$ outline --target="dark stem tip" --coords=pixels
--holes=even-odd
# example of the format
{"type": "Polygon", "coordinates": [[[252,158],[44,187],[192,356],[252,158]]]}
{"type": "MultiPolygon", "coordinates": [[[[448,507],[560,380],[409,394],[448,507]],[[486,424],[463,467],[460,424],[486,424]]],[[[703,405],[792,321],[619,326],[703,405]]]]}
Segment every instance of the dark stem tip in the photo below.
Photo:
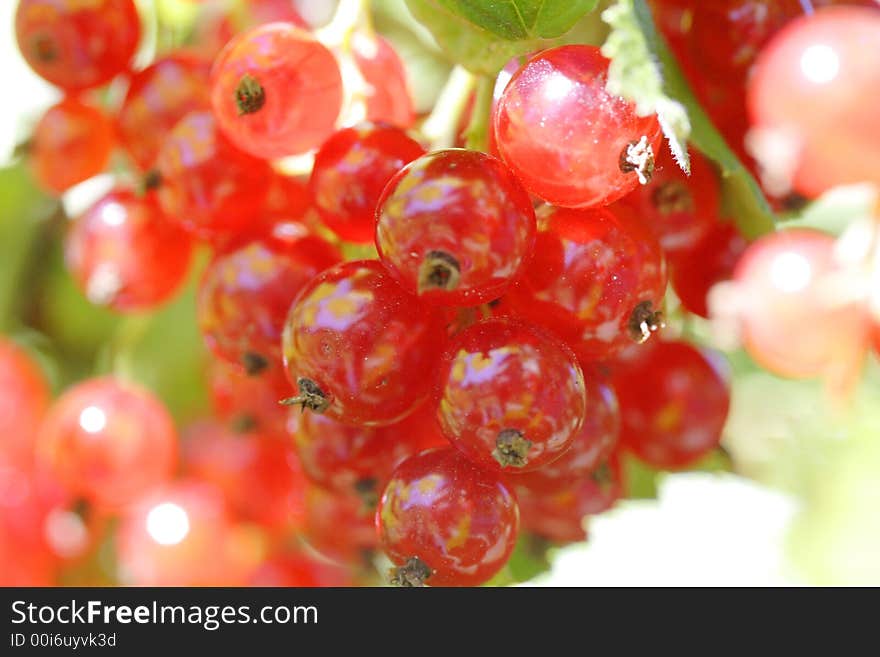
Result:
{"type": "Polygon", "coordinates": [[[326,410],[330,403],[330,399],[316,383],[308,378],[301,377],[297,379],[297,384],[300,394],[295,397],[284,399],[278,403],[288,406],[300,405],[302,411],[308,410],[318,413],[322,413],[326,410]]]}
{"type": "Polygon", "coordinates": [[[458,261],[451,255],[444,251],[433,250],[426,253],[419,269],[418,284],[418,290],[420,294],[426,291],[438,289],[449,291],[454,290],[458,287],[460,280],[460,266],[458,261]]]}
{"type": "Polygon", "coordinates": [[[508,428],[499,432],[496,441],[496,447],[492,453],[493,458],[503,467],[523,468],[528,462],[528,453],[533,443],[519,430],[508,428]]]}
{"type": "Polygon", "coordinates": [[[391,569],[389,576],[389,581],[392,586],[403,587],[420,587],[424,586],[427,579],[431,576],[432,572],[430,568],[421,560],[417,557],[410,557],[404,565],[391,569]]]}
{"type": "Polygon", "coordinates": [[[249,73],[245,73],[241,78],[235,90],[235,100],[239,115],[251,114],[257,112],[264,106],[266,98],[265,90],[256,78],[249,73]]]}
{"type": "Polygon", "coordinates": [[[248,376],[254,376],[258,375],[267,369],[269,365],[269,360],[258,352],[244,352],[242,359],[242,363],[248,376]]]}
{"type": "Polygon", "coordinates": [[[662,311],[657,310],[653,310],[653,304],[650,300],[646,300],[639,303],[633,311],[628,322],[628,329],[630,336],[636,343],[641,344],[647,341],[653,333],[665,327],[665,321],[662,311]]]}

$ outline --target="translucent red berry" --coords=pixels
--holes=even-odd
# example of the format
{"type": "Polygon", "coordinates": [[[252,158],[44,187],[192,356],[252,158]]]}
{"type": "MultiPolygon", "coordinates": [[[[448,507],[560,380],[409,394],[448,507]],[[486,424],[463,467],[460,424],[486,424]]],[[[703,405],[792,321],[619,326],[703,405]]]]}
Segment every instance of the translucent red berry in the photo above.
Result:
{"type": "Polygon", "coordinates": [[[691,172],[688,177],[665,148],[657,160],[654,175],[648,185],[641,186],[620,202],[631,206],[644,224],[656,238],[667,255],[692,248],[703,238],[718,221],[720,196],[719,184],[714,170],[707,160],[697,151],[691,151],[691,172]]]}
{"type": "Polygon", "coordinates": [[[346,495],[356,495],[362,499],[367,507],[374,508],[383,489],[396,465],[404,459],[424,449],[445,444],[432,413],[426,409],[417,411],[400,422],[388,426],[375,428],[346,425],[319,414],[301,412],[295,408],[291,413],[288,431],[292,436],[305,473],[315,483],[329,490],[346,495]]]}
{"type": "Polygon", "coordinates": [[[730,403],[730,395],[725,364],[719,354],[702,352],[686,342],[659,342],[635,361],[615,372],[614,385],[619,397],[622,419],[621,442],[648,464],[660,468],[682,468],[709,454],[720,442],[730,403]]]}
{"type": "Polygon", "coordinates": [[[831,281],[843,271],[843,266],[835,255],[835,239],[829,235],[812,229],[793,229],[767,235],[749,246],[736,266],[734,278],[738,285],[737,304],[744,346],[751,356],[766,369],[779,375],[793,377],[812,377],[824,374],[844,361],[851,350],[864,348],[867,326],[867,314],[861,305],[834,292],[831,281]]]}
{"type": "Polygon", "coordinates": [[[307,32],[289,23],[276,22],[257,27],[234,38],[217,57],[212,74],[212,104],[221,129],[237,147],[258,157],[274,158],[301,153],[316,147],[332,133],[342,102],[342,80],[336,60],[330,51],[307,32]]]}
{"type": "Polygon", "coordinates": [[[329,417],[348,423],[375,426],[394,423],[413,411],[428,395],[445,337],[444,324],[440,315],[405,292],[392,280],[379,261],[349,261],[326,270],[303,288],[290,309],[283,337],[284,361],[290,381],[297,386],[300,395],[293,401],[314,412],[325,412],[329,417]]]}
{"type": "Polygon", "coordinates": [[[40,431],[37,447],[38,461],[71,492],[105,507],[121,507],[169,478],[176,463],[177,437],[171,416],[159,400],[148,391],[132,384],[108,377],[86,381],[68,390],[51,408],[40,431]]]}
{"type": "Polygon", "coordinates": [[[66,98],[59,103],[48,109],[35,127],[28,153],[35,176],[42,187],[59,195],[72,186],[102,172],[108,163],[115,139],[112,123],[103,112],[74,98],[66,98]]]}
{"type": "Polygon", "coordinates": [[[380,199],[376,217],[376,244],[382,261],[394,278],[410,293],[419,295],[427,301],[445,305],[470,306],[490,301],[502,295],[530,255],[535,236],[535,218],[530,198],[502,162],[484,153],[459,149],[449,149],[430,153],[409,164],[392,178],[380,199]]]}
{"type": "Polygon", "coordinates": [[[586,405],[583,425],[576,434],[569,448],[558,458],[536,470],[511,476],[509,480],[512,484],[525,487],[534,493],[553,493],[575,488],[576,484],[590,477],[611,455],[619,440],[621,417],[616,395],[612,387],[594,376],[589,378],[586,388],[586,405]]]}
{"type": "Polygon", "coordinates": [[[519,515],[514,495],[498,474],[477,467],[451,448],[441,448],[423,452],[406,460],[397,467],[383,494],[376,516],[382,547],[397,567],[391,582],[403,586],[475,586],[486,582],[502,568],[510,557],[518,533],[519,515]]]}
{"type": "Polygon", "coordinates": [[[411,127],[415,119],[415,112],[405,70],[403,63],[391,44],[380,35],[357,32],[352,36],[351,47],[355,63],[368,86],[366,102],[366,120],[374,122],[384,122],[405,129],[411,127]]]}
{"type": "Polygon", "coordinates": [[[0,454],[10,458],[13,462],[24,467],[31,465],[36,434],[48,406],[50,397],[49,385],[44,374],[34,359],[22,348],[4,337],[0,337],[0,390],[4,391],[0,398],[0,454]]]}
{"type": "Polygon", "coordinates": [[[747,247],[748,243],[735,226],[730,221],[718,221],[699,242],[692,247],[677,254],[671,261],[671,280],[676,293],[683,306],[690,312],[705,317],[709,317],[708,302],[708,293],[715,284],[731,278],[735,267],[747,247]]]}
{"type": "Polygon", "coordinates": [[[479,323],[459,333],[449,345],[439,376],[439,422],[444,435],[469,459],[488,469],[525,472],[537,469],[559,457],[570,447],[584,420],[586,401],[583,373],[573,353],[555,338],[524,323],[506,319],[494,319],[479,323]]]}
{"type": "Polygon", "coordinates": [[[208,375],[208,384],[213,409],[216,416],[233,428],[262,431],[274,435],[284,435],[287,419],[287,410],[277,402],[291,391],[284,370],[269,368],[259,376],[248,375],[243,366],[220,359],[211,359],[208,375]]]}
{"type": "Polygon", "coordinates": [[[214,237],[232,234],[245,229],[254,222],[263,207],[271,178],[269,164],[238,149],[222,135],[211,112],[196,111],[189,114],[181,120],[167,137],[157,158],[157,169],[159,176],[158,194],[160,203],[165,213],[188,230],[202,237],[214,237]]]}
{"type": "Polygon", "coordinates": [[[592,207],[609,204],[650,180],[661,139],[661,131],[656,116],[639,117],[631,103],[608,92],[605,88],[609,63],[596,46],[572,45],[545,50],[530,59],[510,80],[500,98],[494,114],[494,128],[497,145],[503,159],[530,192],[555,205],[570,207],[592,207]]]}
{"type": "Polygon", "coordinates": [[[291,525],[293,519],[302,517],[304,511],[306,482],[299,461],[292,447],[282,434],[273,434],[261,431],[238,432],[217,422],[203,421],[189,426],[183,434],[181,458],[184,472],[197,480],[214,485],[222,491],[231,509],[239,518],[256,523],[273,530],[281,530],[291,525]]]}
{"type": "Polygon", "coordinates": [[[290,305],[299,291],[319,273],[339,261],[341,257],[335,248],[320,238],[307,236],[288,241],[264,237],[218,254],[205,270],[199,286],[197,304],[197,321],[208,346],[215,355],[241,366],[252,375],[261,374],[268,368],[281,368],[281,335],[290,305]]]}
{"type": "Polygon", "coordinates": [[[403,166],[424,154],[424,150],[419,143],[407,136],[403,130],[392,126],[365,123],[335,133],[323,144],[317,154],[309,183],[314,202],[323,223],[343,240],[360,243],[371,243],[375,240],[377,203],[387,183],[403,166]]]}
{"type": "Polygon", "coordinates": [[[137,47],[140,37],[140,20],[133,0],[91,0],[87,2],[73,2],[69,0],[20,0],[15,18],[15,28],[19,49],[31,68],[46,80],[66,90],[75,91],[97,86],[106,82],[126,69],[137,47]]]}
{"type": "Polygon", "coordinates": [[[210,109],[210,95],[208,81],[210,62],[185,52],[177,52],[160,58],[148,67],[132,75],[126,95],[118,112],[117,118],[120,140],[137,166],[144,172],[153,166],[165,137],[183,117],[192,111],[210,109]]]}
{"type": "Polygon", "coordinates": [[[592,210],[578,210],[546,207],[540,214],[540,229],[537,236],[534,256],[505,299],[506,303],[517,314],[556,333],[585,361],[607,359],[628,345],[645,340],[662,325],[661,307],[666,285],[666,269],[661,249],[654,238],[628,208],[619,204],[612,207],[592,210]]]}
{"type": "Polygon", "coordinates": [[[152,193],[139,195],[130,190],[116,189],[106,195],[72,222],[65,241],[65,257],[67,266],[84,295],[94,304],[109,307],[121,313],[151,309],[169,299],[184,282],[189,268],[193,246],[191,237],[165,216],[152,193]]]}
{"type": "Polygon", "coordinates": [[[880,39],[880,11],[861,7],[831,7],[794,20],[773,38],[758,58],[748,85],[748,108],[753,125],[765,142],[756,144],[759,158],[768,170],[792,181],[796,190],[811,198],[836,185],[866,182],[880,182],[880,129],[878,125],[876,107],[880,106],[880,59],[868,53],[875,53],[880,39]]]}

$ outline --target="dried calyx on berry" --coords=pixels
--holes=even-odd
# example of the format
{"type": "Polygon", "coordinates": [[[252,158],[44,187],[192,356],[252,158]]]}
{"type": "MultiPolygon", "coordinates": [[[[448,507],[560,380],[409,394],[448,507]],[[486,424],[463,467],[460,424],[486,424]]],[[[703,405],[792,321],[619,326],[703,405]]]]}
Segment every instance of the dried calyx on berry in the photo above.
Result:
{"type": "Polygon", "coordinates": [[[496,439],[496,447],[492,454],[493,458],[503,467],[523,468],[528,462],[528,452],[532,445],[532,441],[528,440],[522,432],[516,429],[507,428],[500,431],[496,439]]]}
{"type": "Polygon", "coordinates": [[[250,74],[246,73],[241,78],[235,90],[235,100],[239,115],[251,114],[257,112],[264,106],[266,98],[265,90],[258,80],[250,74]]]}
{"type": "Polygon", "coordinates": [[[431,568],[417,557],[410,557],[404,565],[391,569],[389,576],[389,582],[392,586],[403,587],[423,587],[432,574],[431,568]]]}
{"type": "Polygon", "coordinates": [[[242,364],[248,376],[254,376],[258,375],[267,369],[270,363],[266,357],[256,352],[249,351],[242,354],[242,364]]]}
{"type": "Polygon", "coordinates": [[[451,291],[457,289],[460,279],[460,266],[458,261],[451,255],[443,251],[433,250],[426,254],[419,270],[418,287],[419,293],[435,289],[451,291]]]}
{"type": "Polygon", "coordinates": [[[329,405],[330,401],[326,394],[315,382],[307,378],[301,377],[296,380],[299,391],[297,396],[281,400],[279,403],[283,405],[290,406],[299,405],[304,412],[307,409],[317,413],[323,413],[329,405]]]}
{"type": "Polygon", "coordinates": [[[639,140],[630,142],[622,151],[620,157],[620,168],[623,173],[635,172],[641,184],[646,185],[651,179],[653,175],[655,160],[653,150],[646,136],[642,136],[639,140]]]}
{"type": "Polygon", "coordinates": [[[665,321],[662,311],[653,309],[653,304],[650,300],[646,300],[639,303],[633,311],[628,322],[628,329],[630,336],[636,343],[640,344],[646,342],[651,336],[655,332],[665,327],[665,321]]]}

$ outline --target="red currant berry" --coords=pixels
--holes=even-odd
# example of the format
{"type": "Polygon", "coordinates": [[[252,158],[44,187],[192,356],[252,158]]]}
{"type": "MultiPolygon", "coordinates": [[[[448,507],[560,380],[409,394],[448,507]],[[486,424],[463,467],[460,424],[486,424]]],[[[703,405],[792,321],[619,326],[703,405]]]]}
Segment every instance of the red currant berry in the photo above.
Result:
{"type": "Polygon", "coordinates": [[[703,352],[684,342],[659,342],[627,367],[621,367],[615,372],[614,383],[619,398],[622,418],[621,442],[649,465],[660,468],[675,469],[685,467],[705,456],[719,445],[730,402],[730,393],[726,377],[726,369],[720,355],[703,352]]]}
{"type": "Polygon", "coordinates": [[[397,567],[391,582],[403,586],[475,586],[486,582],[502,568],[510,557],[518,533],[519,515],[515,497],[499,475],[476,467],[451,447],[425,451],[402,462],[396,469],[382,496],[376,519],[382,547],[397,567]]]}
{"type": "Polygon", "coordinates": [[[282,363],[281,336],[290,303],[299,291],[319,273],[339,261],[341,257],[335,248],[320,238],[307,236],[287,242],[264,237],[217,255],[205,271],[199,287],[197,305],[197,320],[208,347],[219,357],[240,365],[251,375],[261,374],[268,368],[280,368],[282,363]]]}
{"type": "Polygon", "coordinates": [[[101,111],[72,98],[67,98],[46,111],[35,128],[29,152],[30,162],[37,180],[44,188],[56,194],[60,194],[72,186],[102,172],[108,163],[115,139],[112,123],[101,111]]]}
{"type": "Polygon", "coordinates": [[[288,315],[283,338],[284,361],[290,381],[298,385],[300,396],[291,401],[315,412],[326,412],[329,417],[348,423],[375,426],[394,423],[410,413],[429,393],[436,365],[444,343],[444,325],[440,315],[400,289],[378,261],[353,261],[338,265],[320,274],[301,290],[288,315]]]}
{"type": "Polygon", "coordinates": [[[35,437],[49,404],[50,394],[49,385],[40,367],[26,351],[4,337],[0,337],[0,389],[3,393],[0,397],[0,456],[8,457],[15,464],[28,469],[31,464],[35,437]]]}
{"type": "Polygon", "coordinates": [[[372,243],[375,238],[376,224],[376,207],[383,190],[388,182],[403,166],[424,154],[424,149],[401,129],[387,125],[364,124],[338,131],[322,145],[316,156],[310,180],[310,189],[317,209],[324,224],[343,240],[360,243],[372,243]]]}
{"type": "Polygon", "coordinates": [[[369,91],[366,101],[367,108],[366,119],[373,122],[384,122],[405,129],[410,128],[415,120],[415,114],[412,97],[410,93],[405,69],[403,63],[391,44],[381,36],[357,32],[352,36],[351,47],[355,62],[358,68],[369,87],[369,91]]]}
{"type": "Polygon", "coordinates": [[[220,491],[215,487],[199,482],[184,479],[151,492],[140,498],[126,511],[119,528],[116,539],[119,567],[119,579],[123,584],[141,586],[200,586],[241,585],[246,582],[251,572],[241,572],[231,554],[235,541],[235,534],[228,508],[220,491]]]}
{"type": "Polygon", "coordinates": [[[495,139],[502,158],[530,192],[555,205],[570,207],[591,207],[609,204],[650,180],[662,134],[656,116],[639,117],[631,103],[608,92],[605,87],[609,62],[595,46],[573,45],[545,50],[528,61],[511,79],[501,96],[494,114],[495,139]]]}
{"type": "Polygon", "coordinates": [[[710,290],[715,284],[731,278],[736,264],[747,248],[747,242],[732,223],[719,220],[710,230],[701,241],[688,250],[678,253],[671,262],[672,284],[684,308],[693,313],[708,318],[707,298],[710,290]]]}
{"type": "Polygon", "coordinates": [[[125,70],[137,47],[140,37],[140,20],[133,0],[92,0],[88,2],[71,2],[67,0],[20,0],[15,18],[15,28],[19,49],[27,62],[35,72],[48,81],[66,90],[76,91],[97,86],[104,83],[125,70]]]}
{"type": "Polygon", "coordinates": [[[305,525],[302,536],[308,546],[326,558],[340,565],[363,567],[365,561],[369,562],[370,555],[378,546],[378,539],[374,520],[375,514],[364,506],[362,499],[354,495],[342,495],[330,492],[320,487],[314,486],[307,489],[305,525]]]}
{"type": "Polygon", "coordinates": [[[169,478],[175,465],[177,436],[172,419],[162,403],[144,388],[112,378],[90,379],[68,390],[52,407],[42,426],[37,443],[37,460],[72,493],[80,495],[101,506],[116,508],[131,502],[138,496],[169,478]]]}
{"type": "Polygon", "coordinates": [[[157,159],[159,182],[158,196],[163,210],[187,229],[203,237],[215,237],[243,230],[258,216],[263,207],[271,178],[269,164],[237,149],[221,134],[211,112],[191,112],[179,122],[165,140],[157,159]]]}
{"type": "Polygon", "coordinates": [[[164,215],[152,193],[139,196],[130,190],[117,189],[107,194],[72,223],[65,241],[65,256],[67,265],[79,287],[91,302],[121,312],[141,311],[153,308],[169,299],[184,282],[189,268],[193,246],[191,238],[164,215]]]}
{"type": "Polygon", "coordinates": [[[192,111],[210,109],[210,99],[208,83],[210,64],[204,59],[182,52],[163,56],[145,69],[134,74],[117,117],[120,140],[137,166],[144,172],[153,166],[162,144],[167,135],[183,117],[192,111]]]}
{"type": "Polygon", "coordinates": [[[536,239],[535,254],[522,275],[505,298],[506,304],[517,314],[556,333],[567,343],[583,362],[607,359],[634,342],[642,342],[662,325],[661,308],[666,286],[666,270],[662,252],[656,241],[626,206],[618,204],[610,208],[579,210],[547,207],[539,213],[541,229],[536,239]]]}
{"type": "Polygon", "coordinates": [[[621,202],[631,207],[656,238],[667,255],[692,248],[706,235],[718,220],[719,200],[719,185],[714,171],[708,161],[696,151],[691,151],[691,173],[688,177],[675,162],[666,150],[664,155],[658,157],[654,175],[648,185],[642,186],[624,198],[621,202]]]}
{"type": "Polygon", "coordinates": [[[331,52],[307,32],[289,23],[276,22],[261,26],[235,37],[222,51],[215,62],[212,74],[212,105],[222,130],[237,147],[258,157],[274,158],[301,153],[316,147],[332,133],[342,102],[342,80],[336,60],[331,52]]]}
{"type": "Polygon", "coordinates": [[[231,510],[244,520],[255,522],[269,529],[278,530],[286,528],[294,518],[300,518],[304,515],[305,493],[305,479],[297,457],[288,442],[270,434],[257,432],[237,433],[216,422],[204,421],[192,425],[183,433],[182,458],[184,472],[198,481],[214,485],[223,492],[231,510]]]}
{"type": "Polygon", "coordinates": [[[875,52],[880,39],[880,11],[858,7],[834,7],[794,20],[771,41],[758,59],[748,85],[748,109],[753,124],[767,139],[765,144],[757,143],[758,158],[768,171],[792,180],[796,190],[810,198],[836,185],[866,182],[880,183],[880,133],[876,109],[880,104],[880,57],[866,55],[875,52]],[[770,149],[773,142],[783,144],[782,151],[770,149]]]}
{"type": "Polygon", "coordinates": [[[734,278],[739,287],[739,312],[744,346],[751,356],[764,368],[778,375],[792,377],[810,377],[822,375],[841,362],[851,349],[865,346],[867,322],[865,310],[857,302],[841,300],[828,282],[844,270],[835,257],[835,239],[831,236],[812,229],[793,229],[768,235],[750,245],[735,268],[734,278]]]}
{"type": "Polygon", "coordinates": [[[444,445],[446,441],[440,433],[432,413],[420,409],[400,422],[384,427],[374,428],[345,425],[320,414],[302,413],[295,409],[291,414],[288,430],[293,437],[305,473],[315,483],[329,490],[346,495],[358,495],[368,508],[375,509],[380,494],[396,465],[404,459],[429,447],[444,445]]]}
{"type": "Polygon", "coordinates": [[[289,384],[283,370],[270,368],[260,376],[249,376],[243,367],[223,360],[211,359],[208,381],[213,410],[217,418],[229,424],[233,429],[246,430],[255,430],[275,435],[284,435],[287,419],[287,410],[277,402],[289,392],[289,384]]]}
{"type": "MultiPolygon", "coordinates": [[[[617,458],[612,458],[589,475],[555,492],[544,491],[536,492],[526,486],[519,486],[515,488],[520,507],[523,529],[552,542],[563,543],[584,541],[587,537],[586,524],[589,516],[598,514],[611,508],[624,493],[620,478],[620,466],[617,458]]],[[[519,482],[523,477],[510,478],[511,483],[519,482]]]]}
{"type": "Polygon", "coordinates": [[[533,207],[527,194],[499,160],[484,153],[459,149],[448,149],[427,154],[400,170],[387,185],[377,208],[376,243],[382,262],[405,289],[433,303],[461,306],[479,305],[501,296],[529,256],[534,243],[535,223],[533,207]]]}
{"type": "Polygon", "coordinates": [[[535,493],[552,493],[575,488],[576,484],[588,478],[603,463],[608,459],[618,442],[621,420],[616,394],[611,386],[593,376],[586,388],[586,408],[583,426],[576,434],[571,446],[558,458],[536,470],[508,478],[511,484],[523,486],[535,493]]]}
{"type": "Polygon", "coordinates": [[[493,470],[526,472],[537,469],[562,455],[571,445],[584,420],[586,401],[583,373],[573,353],[554,338],[521,322],[505,319],[493,319],[476,324],[458,334],[449,345],[438,380],[440,397],[438,417],[442,431],[454,446],[475,463],[493,470]]]}

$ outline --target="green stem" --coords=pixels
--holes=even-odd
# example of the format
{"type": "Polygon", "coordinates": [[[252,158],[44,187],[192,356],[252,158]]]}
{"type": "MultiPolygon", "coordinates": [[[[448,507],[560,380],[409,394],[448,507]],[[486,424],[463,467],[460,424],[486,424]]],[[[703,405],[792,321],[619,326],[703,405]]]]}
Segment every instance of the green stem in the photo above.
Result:
{"type": "Polygon", "coordinates": [[[494,87],[494,80],[487,76],[481,76],[476,83],[476,98],[472,109],[471,118],[466,131],[466,144],[469,149],[487,152],[489,144],[489,135],[494,87]]]}

